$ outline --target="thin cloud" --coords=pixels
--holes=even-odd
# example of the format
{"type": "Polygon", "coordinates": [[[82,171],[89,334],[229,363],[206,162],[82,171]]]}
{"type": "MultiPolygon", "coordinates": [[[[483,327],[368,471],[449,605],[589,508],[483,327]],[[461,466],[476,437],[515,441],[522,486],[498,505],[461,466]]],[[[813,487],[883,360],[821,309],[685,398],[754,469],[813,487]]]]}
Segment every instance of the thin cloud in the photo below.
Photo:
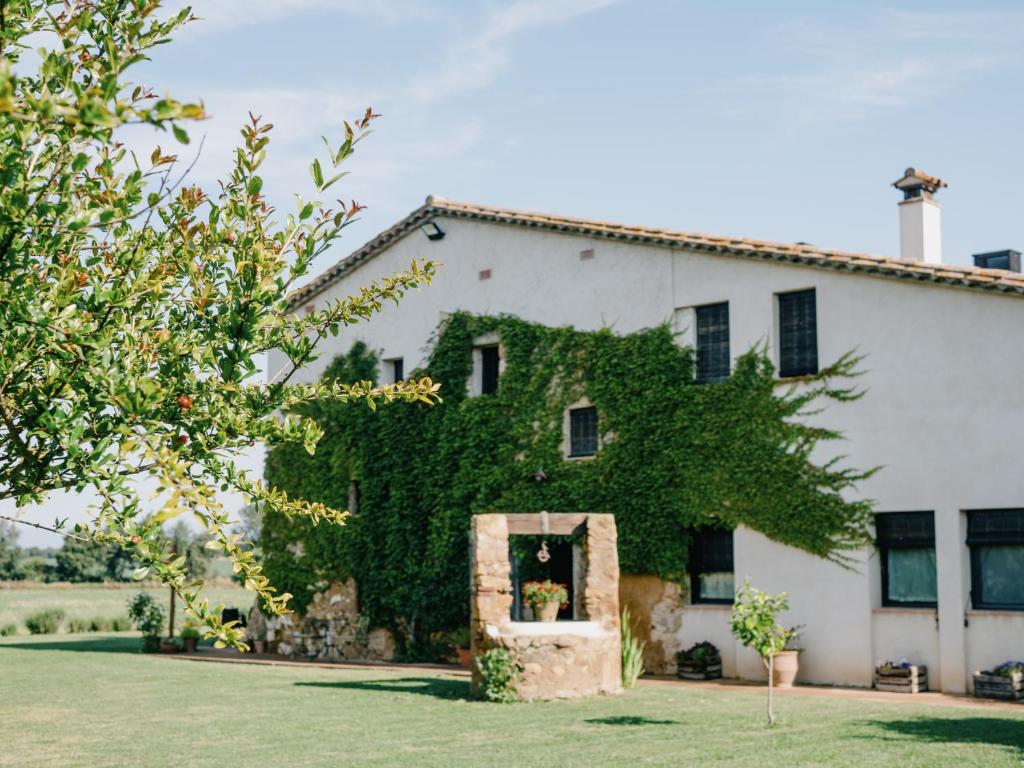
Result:
{"type": "Polygon", "coordinates": [[[482,88],[494,80],[506,65],[510,56],[510,42],[515,35],[533,29],[558,26],[574,19],[625,1],[621,0],[520,0],[489,12],[478,26],[479,32],[459,41],[450,47],[439,68],[415,80],[408,88],[408,95],[420,103],[434,102],[467,91],[482,88]]]}
{"type": "Polygon", "coordinates": [[[194,14],[202,21],[189,25],[187,33],[192,35],[217,34],[236,29],[269,24],[295,17],[315,14],[321,17],[347,15],[369,18],[388,24],[394,24],[438,18],[442,15],[436,7],[423,0],[214,0],[206,3],[193,0],[175,0],[167,5],[168,11],[175,12],[186,6],[191,6],[194,14]]]}
{"type": "Polygon", "coordinates": [[[731,96],[739,111],[773,109],[808,119],[818,120],[862,118],[879,109],[897,108],[930,102],[988,72],[1002,68],[1020,59],[1019,40],[1024,27],[1024,13],[944,13],[886,12],[872,16],[859,26],[839,28],[810,22],[798,22],[780,26],[772,37],[778,47],[806,62],[797,71],[741,76],[718,85],[719,90],[731,96]]]}

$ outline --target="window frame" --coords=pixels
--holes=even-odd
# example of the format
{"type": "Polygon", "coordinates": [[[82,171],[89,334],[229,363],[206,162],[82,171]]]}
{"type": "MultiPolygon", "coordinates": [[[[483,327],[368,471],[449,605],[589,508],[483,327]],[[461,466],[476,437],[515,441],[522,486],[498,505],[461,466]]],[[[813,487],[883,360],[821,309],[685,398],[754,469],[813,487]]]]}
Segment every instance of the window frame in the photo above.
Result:
{"type": "Polygon", "coordinates": [[[1004,546],[1015,546],[1024,547],[1024,508],[1007,508],[1005,509],[993,509],[971,510],[967,512],[967,536],[966,543],[969,549],[971,574],[970,599],[972,610],[991,610],[1024,612],[1024,600],[1020,603],[997,603],[984,601],[980,549],[1004,546]],[[973,530],[976,521],[985,515],[999,516],[1004,515],[1018,517],[1019,531],[1005,531],[1008,535],[992,532],[981,532],[973,530]]]}
{"type": "MultiPolygon", "coordinates": [[[[696,352],[695,381],[699,384],[708,384],[717,383],[727,380],[731,374],[730,324],[729,301],[713,303],[694,307],[694,348],[696,352]],[[724,311],[724,343],[721,339],[711,340],[703,348],[707,353],[702,356],[702,335],[712,336],[713,331],[702,329],[702,316],[706,321],[708,313],[724,311]],[[725,372],[715,371],[716,375],[705,369],[711,367],[706,364],[702,367],[702,358],[711,356],[712,351],[720,351],[720,346],[724,346],[725,366],[725,372]]],[[[722,318],[717,318],[715,325],[719,326],[723,325],[722,318]]]]}
{"type": "Polygon", "coordinates": [[[735,530],[715,527],[696,528],[692,533],[690,548],[690,560],[688,569],[690,573],[690,603],[700,605],[732,605],[735,600],[735,545],[734,538],[735,530]],[[704,562],[704,558],[699,554],[701,550],[700,545],[702,538],[711,535],[729,536],[729,572],[733,573],[734,583],[734,596],[730,598],[703,598],[700,593],[700,575],[706,573],[721,573],[726,571],[721,568],[713,568],[704,562]]]}
{"type": "Polygon", "coordinates": [[[581,403],[567,408],[566,426],[566,459],[583,459],[592,458],[596,456],[601,447],[600,430],[600,417],[596,407],[589,403],[581,403]],[[574,451],[573,428],[573,414],[584,412],[593,412],[594,418],[594,450],[589,453],[578,453],[574,451]]]}
{"type": "Polygon", "coordinates": [[[776,303],[778,315],[777,325],[778,335],[778,369],[779,377],[785,379],[816,375],[820,370],[818,335],[817,291],[815,287],[789,291],[776,294],[776,303]],[[813,367],[808,366],[785,368],[786,362],[784,355],[786,345],[784,332],[786,320],[783,316],[787,303],[795,297],[811,295],[813,310],[812,314],[813,322],[813,367]]]}
{"type": "MultiPolygon", "coordinates": [[[[876,542],[880,560],[881,588],[881,603],[883,607],[938,609],[937,592],[935,601],[915,601],[892,599],[889,594],[890,577],[888,563],[888,550],[893,549],[925,549],[930,547],[936,554],[934,511],[913,511],[909,512],[883,512],[875,514],[876,542]],[[931,532],[929,536],[920,537],[900,536],[887,537],[883,540],[880,523],[883,518],[894,521],[898,518],[908,518],[929,515],[931,522],[931,532]]],[[[937,561],[936,563],[936,589],[937,587],[937,561]]]]}
{"type": "Polygon", "coordinates": [[[404,358],[400,357],[396,357],[394,358],[390,358],[385,361],[390,367],[391,384],[395,384],[404,380],[404,358]]]}

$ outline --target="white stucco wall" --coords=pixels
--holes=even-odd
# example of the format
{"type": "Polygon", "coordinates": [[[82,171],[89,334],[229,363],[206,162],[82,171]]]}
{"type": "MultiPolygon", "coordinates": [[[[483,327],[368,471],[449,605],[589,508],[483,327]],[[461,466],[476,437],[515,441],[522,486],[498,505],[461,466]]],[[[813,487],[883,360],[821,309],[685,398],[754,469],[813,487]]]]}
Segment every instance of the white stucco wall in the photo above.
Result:
{"type": "MultiPolygon", "coordinates": [[[[425,361],[431,336],[444,314],[460,309],[476,313],[510,313],[531,321],[589,329],[607,327],[625,333],[670,320],[685,326],[693,306],[728,300],[732,357],[763,341],[775,356],[776,294],[811,287],[817,294],[819,361],[824,366],[853,348],[864,355],[863,398],[813,417],[846,433],[847,441],[824,447],[817,459],[845,453],[850,467],[884,467],[860,487],[861,496],[875,500],[877,511],[935,511],[939,602],[937,631],[934,609],[881,610],[877,555],[861,552],[853,570],[845,570],[741,528],[734,537],[736,582],[748,576],[759,589],[790,592],[789,624],[803,624],[801,681],[869,686],[877,659],[906,657],[929,666],[931,682],[953,692],[968,689],[970,671],[1024,655],[1024,613],[971,612],[964,628],[970,586],[964,510],[1024,507],[1020,440],[1024,427],[1024,299],[810,267],[688,252],[487,223],[441,218],[446,238],[432,243],[416,230],[311,300],[318,307],[382,275],[404,269],[414,257],[444,262],[433,285],[414,293],[367,324],[348,329],[326,343],[323,357],[300,375],[305,381],[318,377],[331,358],[360,338],[385,358],[404,357],[406,376],[425,361]],[[594,258],[580,260],[580,250],[594,248],[594,258]],[[491,279],[479,280],[481,270],[491,270],[491,279]]],[[[763,678],[759,661],[748,650],[729,649],[728,611],[694,607],[686,610],[681,632],[684,648],[706,638],[722,647],[726,674],[763,678]]],[[[271,375],[282,362],[271,355],[271,375]]]]}

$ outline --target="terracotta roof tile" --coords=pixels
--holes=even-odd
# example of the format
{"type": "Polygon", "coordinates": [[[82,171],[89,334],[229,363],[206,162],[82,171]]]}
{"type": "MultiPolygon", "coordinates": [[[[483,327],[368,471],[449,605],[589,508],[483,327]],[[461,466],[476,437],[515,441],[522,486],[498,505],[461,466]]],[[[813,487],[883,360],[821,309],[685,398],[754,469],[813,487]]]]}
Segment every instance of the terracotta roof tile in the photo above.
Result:
{"type": "Polygon", "coordinates": [[[943,264],[905,261],[863,253],[824,249],[816,246],[717,236],[658,228],[652,228],[493,207],[429,196],[425,204],[292,294],[289,300],[289,310],[316,295],[349,271],[377,254],[408,232],[434,217],[460,218],[508,225],[540,228],[592,237],[604,237],[672,248],[681,248],[765,260],[787,261],[815,267],[835,269],[898,278],[911,278],[939,284],[965,287],[1024,296],[1024,275],[1009,271],[943,264]]]}

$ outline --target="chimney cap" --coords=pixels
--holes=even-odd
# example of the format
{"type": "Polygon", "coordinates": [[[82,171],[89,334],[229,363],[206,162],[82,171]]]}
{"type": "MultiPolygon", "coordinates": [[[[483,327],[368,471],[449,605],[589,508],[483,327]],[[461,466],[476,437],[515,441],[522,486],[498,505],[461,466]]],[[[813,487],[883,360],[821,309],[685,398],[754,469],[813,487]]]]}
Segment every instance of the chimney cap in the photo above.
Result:
{"type": "Polygon", "coordinates": [[[948,186],[948,184],[940,178],[929,175],[912,167],[908,167],[904,172],[904,176],[893,183],[894,187],[906,193],[912,190],[923,190],[929,193],[934,193],[940,189],[948,186]]]}

